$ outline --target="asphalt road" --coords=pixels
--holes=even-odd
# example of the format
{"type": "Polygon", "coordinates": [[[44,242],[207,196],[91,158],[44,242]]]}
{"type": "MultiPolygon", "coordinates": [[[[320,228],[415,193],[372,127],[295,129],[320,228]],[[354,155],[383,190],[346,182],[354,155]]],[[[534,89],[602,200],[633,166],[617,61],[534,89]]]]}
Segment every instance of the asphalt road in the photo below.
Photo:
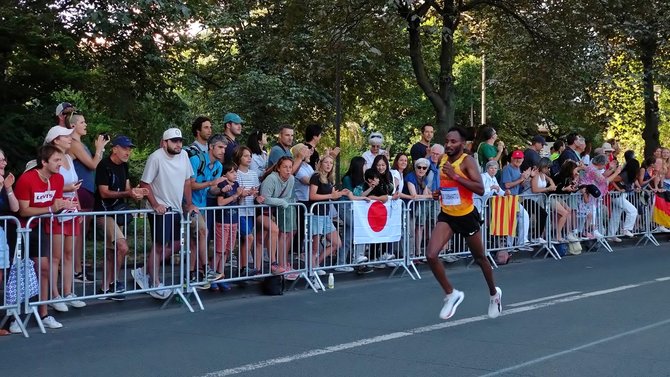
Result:
{"type": "Polygon", "coordinates": [[[0,338],[0,376],[13,376],[367,376],[670,376],[670,358],[667,344],[670,337],[670,269],[670,249],[666,240],[660,246],[618,248],[614,253],[596,252],[557,261],[525,258],[496,270],[496,280],[503,291],[504,315],[495,320],[487,319],[488,292],[478,268],[466,268],[461,263],[447,267],[455,286],[467,295],[453,318],[442,322],[438,317],[443,295],[427,269],[422,269],[423,280],[413,281],[406,277],[386,279],[380,272],[371,277],[337,277],[334,289],[318,293],[301,289],[276,297],[259,296],[253,287],[227,294],[203,293],[205,311],[190,313],[176,303],[161,311],[159,302],[148,297],[119,303],[96,301],[84,309],[58,315],[65,328],[40,334],[34,326],[30,330],[31,337],[11,336],[0,338]]]}

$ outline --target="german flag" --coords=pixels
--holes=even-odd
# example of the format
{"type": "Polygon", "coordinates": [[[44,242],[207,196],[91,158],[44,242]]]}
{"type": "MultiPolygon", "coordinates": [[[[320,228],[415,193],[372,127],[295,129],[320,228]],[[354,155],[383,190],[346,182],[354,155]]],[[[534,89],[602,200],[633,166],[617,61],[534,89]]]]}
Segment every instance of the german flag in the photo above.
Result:
{"type": "Polygon", "coordinates": [[[490,234],[494,236],[511,236],[516,235],[517,219],[517,213],[519,210],[519,196],[504,195],[506,196],[494,196],[489,199],[490,207],[490,234]]]}
{"type": "Polygon", "coordinates": [[[664,192],[657,192],[655,196],[655,200],[653,210],[653,221],[659,225],[670,228],[670,192],[666,191],[664,192]]]}

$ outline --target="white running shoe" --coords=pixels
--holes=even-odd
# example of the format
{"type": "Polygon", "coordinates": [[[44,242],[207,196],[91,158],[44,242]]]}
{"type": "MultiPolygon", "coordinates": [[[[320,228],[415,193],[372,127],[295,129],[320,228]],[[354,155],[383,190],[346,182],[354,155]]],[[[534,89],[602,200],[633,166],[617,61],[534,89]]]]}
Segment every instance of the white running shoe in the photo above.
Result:
{"type": "MultiPolygon", "coordinates": [[[[67,302],[66,303],[66,304],[76,308],[82,308],[86,306],[86,303],[80,300],[75,300],[67,302]]],[[[65,297],[66,299],[77,298],[77,297],[73,292],[65,297]]]]}
{"type": "MultiPolygon", "coordinates": [[[[66,304],[62,302],[56,302],[54,303],[48,304],[55,310],[59,312],[68,312],[69,309],[68,308],[66,304]]],[[[56,297],[54,297],[54,300],[58,300],[63,298],[60,296],[56,297]]]]}
{"type": "Polygon", "coordinates": [[[142,267],[141,267],[134,270],[131,270],[131,274],[135,281],[138,286],[143,290],[149,288],[148,276],[145,273],[142,267]]]}
{"type": "Polygon", "coordinates": [[[360,264],[368,261],[368,257],[364,256],[365,255],[361,255],[357,257],[356,256],[355,262],[356,264],[360,264]]]}
{"type": "Polygon", "coordinates": [[[171,290],[169,289],[160,289],[164,287],[163,283],[159,283],[156,287],[156,288],[160,288],[157,290],[147,292],[153,297],[160,300],[164,300],[168,298],[171,294],[171,290]]]}
{"type": "Polygon", "coordinates": [[[623,236],[631,238],[635,237],[634,236],[634,234],[629,230],[624,230],[623,232],[623,236]]]}
{"type": "Polygon", "coordinates": [[[502,312],[502,290],[498,287],[496,287],[496,294],[490,298],[490,301],[488,309],[488,314],[489,318],[495,318],[499,316],[502,312]]]}
{"type": "Polygon", "coordinates": [[[569,233],[566,237],[567,241],[572,242],[577,242],[581,240],[573,233],[569,233]]]}
{"type": "Polygon", "coordinates": [[[63,326],[63,325],[55,320],[55,318],[51,316],[48,316],[42,319],[42,321],[43,325],[48,328],[52,329],[56,329],[64,327],[63,326]]]}
{"type": "Polygon", "coordinates": [[[596,229],[591,233],[598,239],[604,238],[604,235],[603,234],[599,232],[600,231],[596,229]]]}
{"type": "Polygon", "coordinates": [[[19,325],[16,320],[15,320],[11,322],[9,328],[10,333],[14,334],[18,334],[22,333],[21,327],[19,325]]]}
{"type": "Polygon", "coordinates": [[[451,294],[445,296],[444,301],[444,305],[439,315],[441,319],[446,320],[452,317],[455,313],[458,306],[463,301],[464,297],[464,292],[454,289],[451,294]]]}

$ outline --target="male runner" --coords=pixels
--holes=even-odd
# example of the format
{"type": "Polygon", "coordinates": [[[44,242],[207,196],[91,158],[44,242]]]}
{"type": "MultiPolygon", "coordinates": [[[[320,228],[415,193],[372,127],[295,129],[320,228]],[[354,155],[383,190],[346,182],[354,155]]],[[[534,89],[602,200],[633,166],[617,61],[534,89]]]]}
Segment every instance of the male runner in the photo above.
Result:
{"type": "Polygon", "coordinates": [[[497,318],[502,312],[501,289],[495,286],[491,265],[485,256],[484,248],[480,232],[480,216],[473,203],[473,194],[483,195],[484,191],[483,184],[475,160],[463,152],[466,136],[465,130],[457,127],[453,127],[448,130],[446,138],[446,155],[441,160],[440,189],[434,192],[433,196],[440,200],[441,210],[427,247],[427,261],[435,277],[445,292],[444,305],[440,313],[440,318],[447,320],[453,316],[458,306],[464,299],[464,293],[453,288],[446,276],[444,268],[438,256],[439,252],[454,233],[462,235],[465,239],[475,261],[480,267],[488,285],[491,297],[488,312],[490,318],[497,318]]]}

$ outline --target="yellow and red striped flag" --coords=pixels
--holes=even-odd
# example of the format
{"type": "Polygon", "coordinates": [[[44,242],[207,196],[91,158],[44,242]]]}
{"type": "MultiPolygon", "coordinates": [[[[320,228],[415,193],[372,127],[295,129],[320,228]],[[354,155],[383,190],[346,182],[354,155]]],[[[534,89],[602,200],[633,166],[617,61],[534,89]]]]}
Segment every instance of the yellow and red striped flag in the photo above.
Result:
{"type": "Polygon", "coordinates": [[[504,196],[493,196],[490,200],[490,234],[497,236],[511,236],[516,235],[517,219],[517,213],[519,210],[519,196],[506,195],[504,196]]]}

